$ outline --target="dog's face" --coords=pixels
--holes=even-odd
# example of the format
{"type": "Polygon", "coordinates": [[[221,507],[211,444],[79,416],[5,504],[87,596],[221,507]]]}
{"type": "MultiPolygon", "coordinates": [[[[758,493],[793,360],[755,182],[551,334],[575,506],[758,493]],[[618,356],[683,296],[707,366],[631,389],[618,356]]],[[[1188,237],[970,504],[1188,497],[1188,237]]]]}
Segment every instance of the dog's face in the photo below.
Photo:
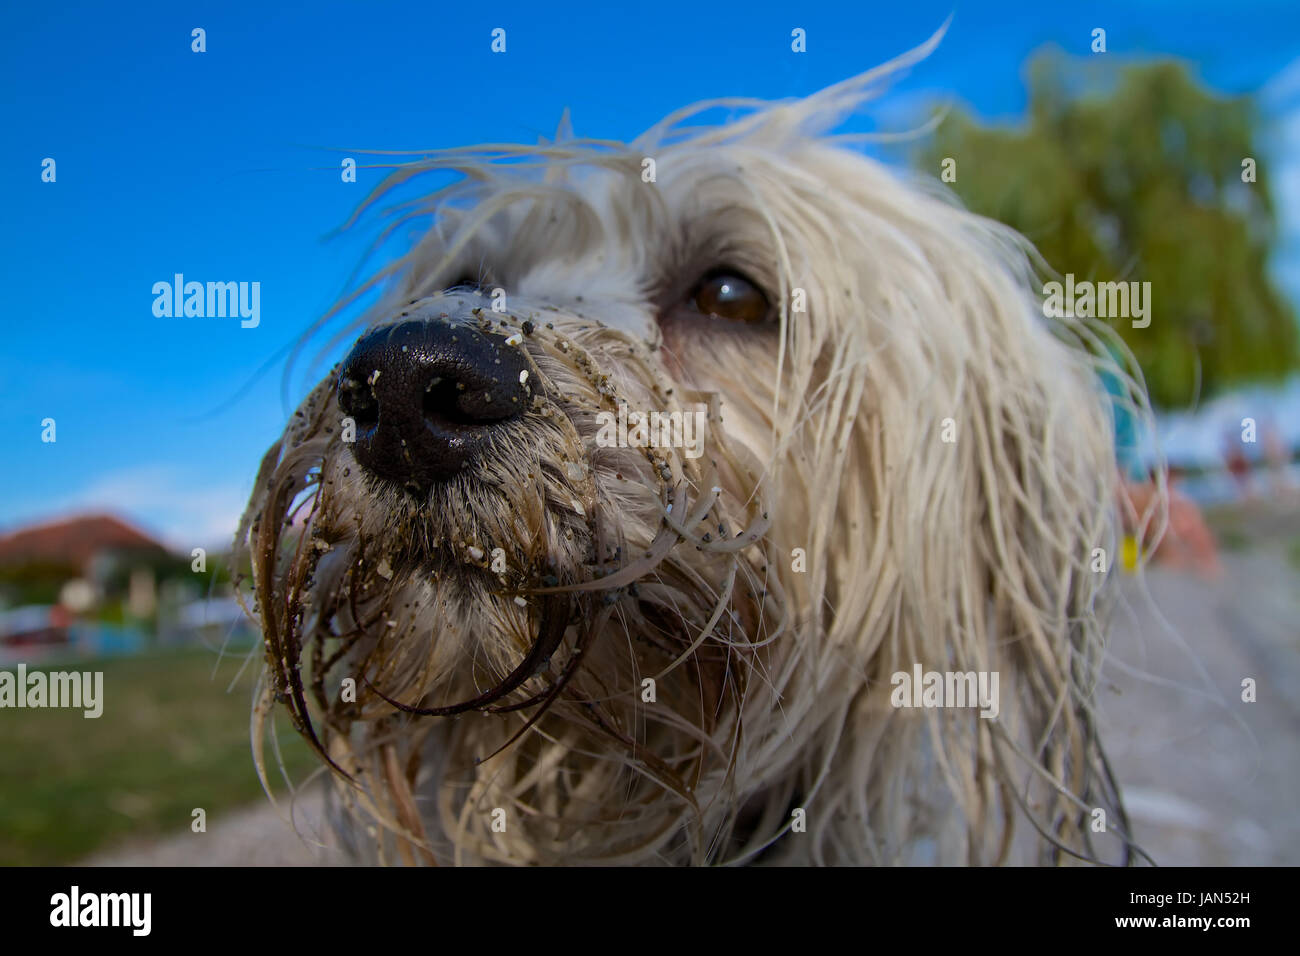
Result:
{"type": "Polygon", "coordinates": [[[579,143],[540,148],[522,165],[455,152],[398,172],[457,169],[467,178],[428,200],[433,226],[400,262],[341,364],[309,396],[263,466],[245,525],[268,656],[267,710],[274,695],[343,775],[342,794],[387,859],[518,862],[751,860],[764,853],[813,862],[915,859],[923,835],[968,860],[1005,859],[1013,841],[1007,820],[1024,811],[1073,852],[1090,854],[1081,820],[1114,794],[1097,791],[1097,755],[1087,708],[1098,635],[1093,547],[1110,548],[1110,437],[1085,350],[1043,327],[1026,292],[1023,253],[1001,232],[856,154],[792,132],[816,104],[774,109],[703,137],[650,138],[621,149],[579,143]],[[891,707],[891,675],[914,668],[1001,673],[999,717],[891,707]]]}

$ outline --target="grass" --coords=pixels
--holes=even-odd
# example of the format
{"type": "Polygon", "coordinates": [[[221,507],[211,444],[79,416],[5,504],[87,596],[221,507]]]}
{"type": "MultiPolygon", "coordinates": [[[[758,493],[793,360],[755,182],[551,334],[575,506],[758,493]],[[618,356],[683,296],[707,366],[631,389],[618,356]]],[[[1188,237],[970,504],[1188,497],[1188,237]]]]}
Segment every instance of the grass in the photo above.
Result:
{"type": "MultiPolygon", "coordinates": [[[[254,665],[250,665],[233,689],[227,690],[243,657],[226,658],[214,672],[215,656],[210,650],[193,648],[77,663],[30,664],[28,669],[103,671],[103,715],[97,719],[85,719],[79,709],[3,709],[0,718],[0,865],[55,865],[69,863],[129,836],[155,836],[187,831],[195,808],[205,809],[209,823],[224,811],[264,798],[253,765],[248,732],[254,665]]],[[[282,751],[292,779],[300,780],[316,763],[296,733],[277,720],[282,751]]]]}

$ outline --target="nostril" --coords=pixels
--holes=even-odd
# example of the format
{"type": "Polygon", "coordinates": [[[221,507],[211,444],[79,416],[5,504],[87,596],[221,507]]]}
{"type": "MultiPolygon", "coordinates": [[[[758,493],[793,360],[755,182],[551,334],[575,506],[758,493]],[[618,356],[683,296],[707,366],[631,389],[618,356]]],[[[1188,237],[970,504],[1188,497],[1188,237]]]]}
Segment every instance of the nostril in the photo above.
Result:
{"type": "Polygon", "coordinates": [[[436,376],[425,389],[422,400],[422,413],[425,420],[431,423],[452,426],[474,427],[481,423],[478,419],[461,411],[459,402],[467,387],[464,382],[457,381],[453,378],[436,376]]]}
{"type": "Polygon", "coordinates": [[[504,387],[498,377],[486,378],[469,373],[462,377],[454,375],[436,376],[425,389],[422,404],[423,417],[430,423],[455,427],[478,427],[508,420],[524,411],[516,390],[504,387]]]}
{"type": "Polygon", "coordinates": [[[473,416],[462,412],[459,402],[467,388],[466,384],[452,377],[436,376],[424,390],[421,409],[424,419],[431,424],[452,427],[477,427],[481,422],[473,416]]]}

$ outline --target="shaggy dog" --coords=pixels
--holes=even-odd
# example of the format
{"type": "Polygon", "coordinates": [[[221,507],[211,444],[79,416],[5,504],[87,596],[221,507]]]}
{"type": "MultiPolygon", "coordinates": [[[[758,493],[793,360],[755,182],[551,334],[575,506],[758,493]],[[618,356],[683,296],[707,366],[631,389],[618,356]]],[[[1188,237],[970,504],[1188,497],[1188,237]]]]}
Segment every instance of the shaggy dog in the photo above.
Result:
{"type": "MultiPolygon", "coordinates": [[[[308,396],[263,462],[239,537],[251,569],[267,664],[255,714],[255,738],[278,702],[333,772],[345,842],[364,860],[421,863],[821,863],[1127,861],[1134,851],[1091,713],[1118,517],[1111,410],[1097,371],[1119,376],[1099,330],[1078,319],[1044,320],[1028,244],[1004,228],[959,209],[937,185],[903,178],[827,134],[888,76],[924,56],[938,37],[905,57],[794,104],[705,103],[674,114],[630,144],[565,139],[535,147],[498,145],[434,153],[398,166],[367,203],[425,173],[451,180],[392,212],[388,230],[427,222],[422,239],[339,307],[373,290],[379,301],[345,331],[352,351],[308,396]],[[720,106],[740,115],[723,125],[686,126],[698,112],[720,106]],[[682,424],[703,422],[692,450],[682,424]]],[[[1141,389],[1128,378],[1130,400],[1143,413],[1141,389]]]]}

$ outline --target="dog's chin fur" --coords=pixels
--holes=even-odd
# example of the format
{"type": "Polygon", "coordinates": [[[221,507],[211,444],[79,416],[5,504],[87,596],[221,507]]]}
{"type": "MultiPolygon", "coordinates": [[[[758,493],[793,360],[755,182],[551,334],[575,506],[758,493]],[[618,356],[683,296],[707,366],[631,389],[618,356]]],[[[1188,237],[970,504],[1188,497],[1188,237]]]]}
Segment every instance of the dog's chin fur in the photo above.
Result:
{"type": "Polygon", "coordinates": [[[1104,635],[1108,574],[1094,571],[1094,548],[1116,555],[1115,470],[1109,408],[1096,371],[1119,375],[1098,330],[1079,320],[1045,321],[1035,303],[1027,247],[1012,234],[820,135],[902,62],[792,104],[761,108],[727,126],[683,132],[677,115],[625,148],[580,140],[512,150],[443,152],[398,168],[390,186],[427,171],[458,170],[464,177],[395,217],[432,216],[427,236],[358,294],[385,279],[383,300],[345,333],[415,318],[485,326],[517,338],[529,368],[529,405],[462,474],[421,492],[374,479],[354,460],[330,375],[310,394],[264,462],[241,532],[268,654],[257,724],[280,703],[333,769],[350,844],[370,860],[453,863],[850,863],[1126,860],[1133,847],[1097,738],[1090,704],[1104,635]],[[703,456],[688,459],[680,449],[598,447],[596,412],[708,409],[703,456]],[[693,280],[718,263],[742,270],[770,290],[779,314],[769,326],[738,327],[676,307],[693,280]],[[999,672],[1001,713],[891,707],[891,674],[924,670],[999,672]],[[468,271],[507,291],[504,312],[486,295],[444,288],[468,271]],[[1108,812],[1106,833],[1093,833],[1094,808],[1108,812]],[[642,181],[645,157],[656,160],[656,182],[642,181]]]}

